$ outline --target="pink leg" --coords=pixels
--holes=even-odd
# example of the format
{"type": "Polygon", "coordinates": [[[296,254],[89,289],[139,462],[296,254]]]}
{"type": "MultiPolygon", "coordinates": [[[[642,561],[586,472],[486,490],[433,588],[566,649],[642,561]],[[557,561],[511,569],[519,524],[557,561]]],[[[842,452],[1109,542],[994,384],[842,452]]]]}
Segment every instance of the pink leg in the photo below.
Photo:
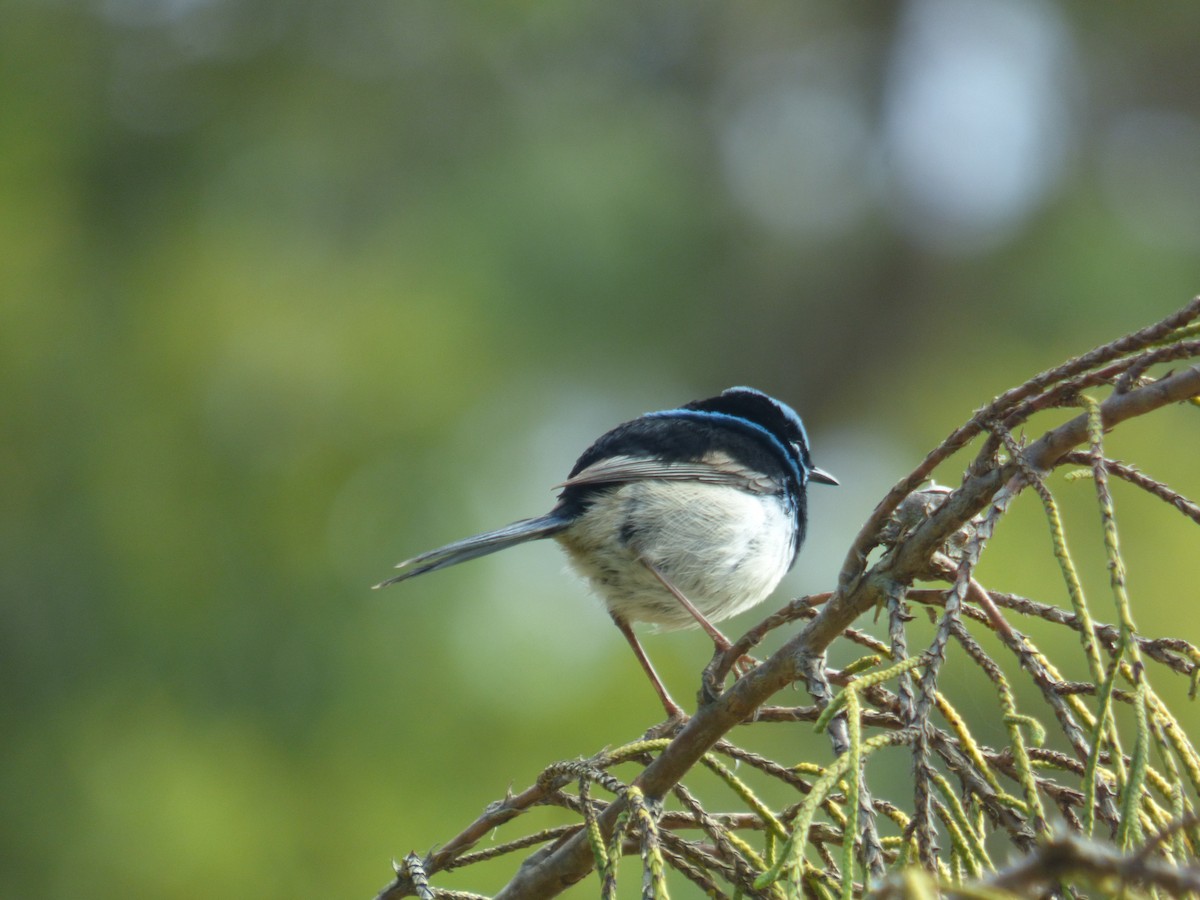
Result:
{"type": "Polygon", "coordinates": [[[728,650],[733,644],[694,606],[688,598],[665,577],[654,565],[642,558],[642,562],[655,576],[662,584],[696,620],[704,631],[711,637],[718,650],[723,652],[728,650]]]}
{"type": "Polygon", "coordinates": [[[616,615],[612,615],[613,621],[629,643],[643,669],[649,678],[662,703],[669,719],[685,719],[686,715],[683,709],[675,703],[666,690],[649,659],[628,622],[616,615]]]}
{"type": "MultiPolygon", "coordinates": [[[[727,653],[733,645],[691,602],[688,598],[665,577],[655,566],[642,558],[642,562],[664,586],[697,621],[701,627],[713,640],[717,653],[727,653]]],[[[744,655],[733,663],[732,667],[735,677],[740,677],[757,666],[758,662],[752,656],[744,655]]]]}

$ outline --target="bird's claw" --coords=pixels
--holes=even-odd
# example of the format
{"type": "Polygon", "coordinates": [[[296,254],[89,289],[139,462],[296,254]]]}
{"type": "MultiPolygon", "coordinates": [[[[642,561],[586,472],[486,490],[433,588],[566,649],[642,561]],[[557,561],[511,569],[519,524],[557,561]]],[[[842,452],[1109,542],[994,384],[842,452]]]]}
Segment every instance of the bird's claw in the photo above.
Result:
{"type": "Polygon", "coordinates": [[[719,653],[703,672],[699,701],[701,706],[706,706],[716,701],[723,692],[723,682],[727,674],[732,674],[736,681],[758,666],[760,662],[752,656],[743,654],[730,665],[725,665],[724,654],[719,653]]]}
{"type": "Polygon", "coordinates": [[[675,736],[691,719],[682,708],[677,707],[670,712],[667,719],[647,730],[643,736],[643,740],[656,740],[675,736]]]}

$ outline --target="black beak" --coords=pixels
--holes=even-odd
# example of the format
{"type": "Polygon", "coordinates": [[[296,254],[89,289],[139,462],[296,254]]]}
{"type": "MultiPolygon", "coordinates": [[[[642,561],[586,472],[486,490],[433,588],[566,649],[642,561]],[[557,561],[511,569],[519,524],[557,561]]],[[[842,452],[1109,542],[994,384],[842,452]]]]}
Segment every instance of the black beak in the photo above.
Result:
{"type": "Polygon", "coordinates": [[[811,481],[829,485],[838,485],[841,483],[832,475],[817,467],[812,467],[808,469],[808,480],[811,481]]]}

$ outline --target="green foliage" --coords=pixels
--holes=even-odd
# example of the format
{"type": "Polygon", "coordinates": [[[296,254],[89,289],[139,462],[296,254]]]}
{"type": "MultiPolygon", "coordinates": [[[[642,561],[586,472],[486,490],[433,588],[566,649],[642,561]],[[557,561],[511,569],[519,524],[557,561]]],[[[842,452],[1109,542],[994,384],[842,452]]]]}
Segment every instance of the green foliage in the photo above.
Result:
{"type": "MultiPolygon", "coordinates": [[[[1126,421],[1200,396],[1200,342],[1191,339],[1190,323],[1200,316],[1199,297],[1179,313],[1038,375],[977,411],[884,499],[855,542],[836,592],[797,600],[717,655],[704,675],[715,683],[770,631],[807,620],[780,650],[685,722],[666,723],[670,738],[645,739],[582,762],[551,765],[533,788],[490,807],[487,814],[420,861],[420,877],[457,867],[486,827],[520,818],[533,804],[558,807],[584,820],[587,853],[577,832],[543,833],[556,842],[526,860],[498,897],[552,896],[596,866],[604,897],[617,897],[619,856],[641,850],[643,898],[668,896],[667,866],[710,896],[823,897],[954,895],[997,898],[1085,891],[1100,883],[1106,893],[1200,891],[1196,871],[1200,786],[1194,775],[1200,754],[1154,686],[1157,667],[1195,679],[1198,649],[1180,639],[1149,640],[1135,628],[1109,477],[1125,478],[1200,524],[1193,502],[1105,454],[1106,430],[1140,424],[1126,421]],[[974,576],[997,525],[1026,487],[1038,493],[1050,529],[1049,551],[1060,566],[1070,609],[988,590],[974,576]],[[1095,490],[1116,625],[1098,624],[1085,597],[1048,478],[1057,466],[1074,464],[1082,442],[1095,490]],[[807,721],[831,738],[832,759],[786,753],[775,759],[742,748],[725,736],[740,724],[740,743],[779,723],[807,721]],[[1069,640],[1048,654],[1008,615],[1078,631],[1091,681],[1069,682],[1057,671],[1071,653],[1069,640]],[[990,683],[996,698],[964,718],[946,696],[958,688],[947,672],[954,649],[990,683]],[[980,445],[959,489],[913,488],[942,456],[966,449],[974,437],[980,445]],[[867,775],[886,768],[879,750],[909,748],[913,784],[871,792],[867,775]],[[1084,412],[1025,444],[1012,433],[1060,406],[1076,406],[1084,412]],[[920,604],[941,608],[927,651],[911,656],[920,604]],[[839,640],[873,651],[838,670],[827,666],[826,650],[839,640]],[[887,642],[847,623],[872,607],[887,611],[887,642]],[[803,681],[812,706],[767,707],[791,681],[803,681]],[[694,785],[696,763],[713,772],[724,789],[701,803],[694,785]],[[716,758],[728,754],[765,780],[758,790],[716,758]],[[992,718],[1003,722],[1002,742],[994,748],[978,736],[992,718]],[[612,769],[631,761],[645,766],[627,781],[614,777],[612,769]],[[1153,371],[1165,358],[1193,363],[1183,371],[1153,371]],[[1024,680],[1042,700],[1020,700],[1012,685],[1024,680]],[[1103,402],[1084,392],[1098,385],[1113,386],[1103,402]],[[915,589],[919,581],[947,581],[944,590],[915,589]],[[592,798],[591,783],[602,786],[613,799],[592,798]],[[994,861],[1000,851],[1018,861],[999,868],[994,861]],[[1130,706],[1133,715],[1119,722],[1116,705],[1130,706]],[[872,564],[865,554],[877,545],[884,551],[872,564]],[[702,831],[706,840],[686,840],[687,831],[702,831]],[[884,820],[898,833],[880,835],[884,820]],[[1000,659],[983,641],[999,643],[1000,659]],[[577,777],[578,795],[564,790],[577,777]]],[[[379,900],[438,891],[403,868],[379,900]]]]}
{"type": "MultiPolygon", "coordinates": [[[[814,502],[819,522],[792,593],[828,588],[844,543],[915,454],[1003,385],[1195,293],[1195,256],[1185,231],[1136,229],[1113,196],[1105,139],[1111,119],[1149,104],[1194,119],[1200,92],[1186,90],[1197,18],[1192,8],[1063,10],[1060,32],[1078,59],[1077,166],[1005,234],[966,253],[920,246],[892,199],[879,141],[851,180],[880,190],[849,226],[796,234],[765,227],[729,182],[722,154],[729,120],[779,76],[827,86],[835,109],[865,109],[874,132],[900,27],[893,9],[775,7],[746,15],[708,4],[268,3],[264,1],[0,3],[0,699],[0,786],[9,814],[0,830],[0,897],[367,896],[379,887],[381,861],[424,853],[507,783],[531,783],[546,759],[571,758],[646,729],[656,710],[618,637],[549,555],[461,571],[406,597],[379,598],[368,587],[412,549],[537,511],[584,441],[629,415],[738,383],[758,384],[800,408],[845,486],[814,502]]],[[[1139,627],[1147,634],[1179,634],[1178,606],[1139,598],[1186,596],[1195,580],[1194,554],[1158,499],[1114,484],[1139,627]]],[[[1197,425],[1153,416],[1109,441],[1187,497],[1200,495],[1192,454],[1197,425]]],[[[1007,533],[982,564],[985,583],[1030,596],[1048,596],[1059,569],[1030,550],[1042,546],[1041,524],[1007,533]]],[[[1089,540],[1090,485],[1054,487],[1083,587],[1097,595],[1104,547],[1089,540]]],[[[709,650],[700,635],[654,636],[654,658],[682,697],[709,650]]],[[[1166,684],[1163,699],[1181,718],[1163,734],[1184,783],[1195,773],[1178,748],[1197,720],[1166,684]]],[[[815,757],[826,739],[762,734],[762,752],[815,757]]],[[[509,876],[500,865],[462,882],[494,892],[509,876]]],[[[1003,739],[1000,719],[977,735],[985,747],[1003,739]]],[[[952,698],[969,720],[976,700],[952,698]]],[[[1037,520],[1019,508],[1007,525],[1037,520]]],[[[1056,636],[1037,639],[1057,659],[1056,636]]]]}

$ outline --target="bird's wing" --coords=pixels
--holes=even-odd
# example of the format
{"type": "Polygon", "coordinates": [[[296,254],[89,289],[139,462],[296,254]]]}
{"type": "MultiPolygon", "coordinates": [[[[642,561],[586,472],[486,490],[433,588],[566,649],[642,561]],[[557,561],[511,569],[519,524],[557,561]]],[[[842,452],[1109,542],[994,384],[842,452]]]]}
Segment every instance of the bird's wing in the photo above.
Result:
{"type": "Polygon", "coordinates": [[[757,493],[775,493],[779,486],[768,476],[742,465],[724,453],[713,453],[700,460],[688,461],[665,461],[652,458],[619,455],[602,459],[580,471],[555,487],[564,488],[586,485],[619,483],[641,480],[670,480],[695,481],[709,484],[734,486],[757,493]]]}

